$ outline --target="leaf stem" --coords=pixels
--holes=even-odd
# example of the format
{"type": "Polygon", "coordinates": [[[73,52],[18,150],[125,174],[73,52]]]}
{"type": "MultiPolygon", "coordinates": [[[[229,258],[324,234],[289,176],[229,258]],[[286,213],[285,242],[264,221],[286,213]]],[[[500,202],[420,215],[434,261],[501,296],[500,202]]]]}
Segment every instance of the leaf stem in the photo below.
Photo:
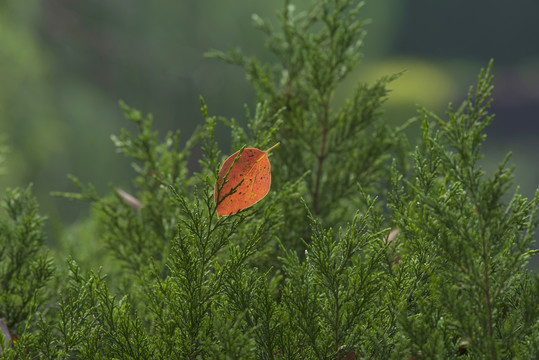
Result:
{"type": "Polygon", "coordinates": [[[276,144],[271,147],[267,150],[266,149],[265,154],[269,153],[270,151],[280,145],[280,142],[277,142],[276,144]]]}
{"type": "Polygon", "coordinates": [[[259,159],[258,158],[256,162],[260,161],[263,158],[273,149],[280,145],[280,142],[277,143],[265,151],[264,150],[264,155],[262,155],[259,159]]]}

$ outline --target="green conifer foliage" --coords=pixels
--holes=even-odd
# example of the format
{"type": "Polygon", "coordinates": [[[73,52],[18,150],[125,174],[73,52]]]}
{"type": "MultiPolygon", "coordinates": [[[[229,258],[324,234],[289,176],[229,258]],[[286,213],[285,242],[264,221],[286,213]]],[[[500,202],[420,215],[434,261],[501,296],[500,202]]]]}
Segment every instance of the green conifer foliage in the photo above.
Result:
{"type": "Polygon", "coordinates": [[[516,194],[507,201],[512,175],[505,159],[494,174],[487,176],[478,164],[486,129],[494,117],[488,111],[492,86],[492,62],[480,74],[468,97],[456,110],[450,105],[444,119],[421,107],[418,112],[422,135],[415,149],[407,150],[402,126],[394,129],[383,121],[380,107],[388,94],[386,84],[397,76],[386,77],[373,85],[362,84],[342,108],[332,109],[334,88],[358,63],[364,22],[358,20],[362,4],[351,0],[323,0],[299,15],[288,1],[281,15],[281,31],[275,31],[265,22],[255,17],[256,24],[268,33],[268,46],[277,56],[277,65],[262,65],[236,51],[212,54],[245,68],[259,98],[253,113],[246,107],[247,126],[243,128],[234,120],[222,119],[230,130],[234,151],[247,147],[266,148],[279,140],[282,144],[271,153],[273,185],[267,198],[232,216],[217,217],[213,191],[220,167],[228,152],[221,152],[215,138],[217,117],[209,115],[207,105],[201,100],[203,122],[187,143],[180,144],[178,132],[161,138],[152,128],[153,119],[121,103],[125,115],[136,127],[134,134],[126,131],[112,138],[119,152],[132,161],[135,175],[130,194],[112,185],[108,195],[100,196],[93,187],[73,178],[80,192],[59,194],[71,199],[88,201],[92,205],[93,238],[109,250],[112,265],[95,256],[88,272],[76,263],[79,253],[58,261],[57,271],[44,253],[42,222],[29,190],[8,190],[0,223],[0,316],[13,335],[1,350],[6,359],[279,359],[531,359],[539,357],[539,274],[526,270],[538,224],[539,190],[531,201],[516,194]],[[196,172],[188,171],[188,161],[200,147],[202,152],[196,172]],[[114,270],[106,275],[101,268],[114,270]]]}
{"type": "MultiPolygon", "coordinates": [[[[39,313],[44,310],[45,295],[54,296],[53,291],[46,291],[55,270],[51,258],[47,256],[43,249],[45,237],[42,229],[44,218],[39,215],[37,202],[31,195],[31,186],[26,189],[8,189],[1,204],[2,210],[0,221],[0,310],[1,320],[8,330],[2,329],[2,336],[14,339],[16,334],[20,334],[22,341],[31,341],[39,313]]],[[[20,355],[22,350],[19,346],[11,353],[20,355]]],[[[3,341],[1,344],[2,354],[6,351],[3,341]]]]}
{"type": "MultiPolygon", "coordinates": [[[[358,185],[382,196],[385,190],[384,179],[388,178],[388,171],[391,157],[401,153],[401,132],[406,126],[394,128],[387,125],[381,115],[381,106],[387,98],[387,85],[397,78],[399,74],[387,76],[373,84],[359,83],[352,96],[341,108],[335,108],[334,99],[335,88],[360,64],[366,22],[360,19],[359,14],[364,3],[351,0],[321,1],[306,11],[299,11],[287,0],[280,15],[280,26],[275,28],[254,14],[253,19],[254,25],[265,33],[267,47],[275,55],[276,63],[262,64],[255,58],[248,58],[239,49],[227,52],[211,51],[207,55],[242,67],[256,92],[259,101],[267,103],[272,112],[280,111],[282,122],[275,135],[283,146],[276,153],[275,181],[279,187],[286,180],[302,178],[304,189],[301,194],[315,216],[327,226],[344,225],[360,205],[352,194],[356,193],[358,185]]],[[[307,226],[308,222],[301,202],[293,199],[282,203],[283,211],[287,214],[285,230],[279,237],[290,243],[302,238],[309,239],[310,231],[307,226]]]]}
{"type": "Polygon", "coordinates": [[[488,358],[513,358],[518,354],[519,344],[531,335],[533,324],[525,326],[514,318],[522,316],[528,311],[537,312],[535,308],[521,309],[516,292],[524,286],[537,286],[537,280],[530,280],[525,269],[538,220],[536,214],[539,202],[539,190],[531,201],[525,199],[517,192],[507,204],[503,199],[511,185],[512,169],[507,167],[508,155],[492,176],[488,178],[477,163],[482,156],[480,150],[485,137],[483,131],[494,118],[488,112],[492,87],[491,65],[479,75],[477,87],[469,91],[468,98],[456,111],[450,106],[447,112],[448,119],[444,120],[424,109],[418,111],[422,121],[423,141],[412,154],[413,170],[408,181],[395,172],[394,176],[396,189],[390,201],[397,226],[402,229],[400,242],[404,261],[413,261],[416,273],[425,279],[409,295],[419,300],[411,304],[403,304],[400,320],[404,330],[413,339],[414,355],[421,353],[429,358],[442,357],[453,350],[469,353],[474,356],[482,354],[488,358]],[[415,326],[423,326],[423,336],[418,336],[422,331],[415,326]],[[426,325],[418,320],[425,319],[426,325]]]}

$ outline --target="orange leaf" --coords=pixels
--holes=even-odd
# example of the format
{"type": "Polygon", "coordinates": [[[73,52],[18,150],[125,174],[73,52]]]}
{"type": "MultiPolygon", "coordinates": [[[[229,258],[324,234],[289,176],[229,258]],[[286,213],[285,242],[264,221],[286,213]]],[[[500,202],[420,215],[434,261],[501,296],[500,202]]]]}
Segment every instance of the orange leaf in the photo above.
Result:
{"type": "Polygon", "coordinates": [[[269,160],[267,156],[268,152],[280,144],[278,143],[264,152],[255,148],[245,148],[239,157],[236,161],[239,151],[230,156],[224,163],[219,172],[218,180],[215,184],[215,189],[214,196],[218,217],[228,215],[232,215],[243,209],[250,207],[266,196],[269,191],[271,184],[271,168],[269,160]],[[226,181],[223,186],[224,179],[226,181]]]}

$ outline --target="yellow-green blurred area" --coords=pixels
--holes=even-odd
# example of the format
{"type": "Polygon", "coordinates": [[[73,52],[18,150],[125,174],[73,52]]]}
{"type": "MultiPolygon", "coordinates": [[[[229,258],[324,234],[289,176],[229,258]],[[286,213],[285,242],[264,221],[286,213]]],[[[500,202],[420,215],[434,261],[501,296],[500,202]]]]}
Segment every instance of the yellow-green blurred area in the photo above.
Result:
{"type": "MultiPolygon", "coordinates": [[[[277,13],[285,1],[215,0],[198,1],[68,0],[2,0],[0,4],[0,145],[9,149],[1,165],[0,189],[33,183],[39,202],[53,224],[74,222],[88,212],[88,206],[50,197],[49,191],[74,191],[66,176],[72,173],[86,183],[93,183],[102,195],[108,192],[108,183],[130,190],[132,173],[128,160],[115,153],[110,136],[131,125],[124,120],[117,104],[120,99],[143,112],[153,112],[155,128],[162,133],[180,128],[185,140],[201,122],[199,95],[204,97],[211,114],[244,120],[244,104],[253,105],[254,94],[240,69],[202,56],[208,50],[238,47],[264,61],[275,61],[264,45],[264,35],[252,27],[251,16],[255,13],[278,26],[277,13]]],[[[495,85],[493,111],[497,114],[493,124],[487,131],[484,166],[490,173],[509,150],[514,153],[511,163],[517,165],[515,182],[526,196],[532,196],[539,182],[539,27],[537,21],[539,2],[532,0],[491,0],[438,2],[425,0],[374,0],[366,3],[362,17],[371,19],[359,68],[338,89],[335,106],[352,92],[359,81],[372,82],[382,76],[405,71],[392,85],[390,97],[385,106],[386,117],[392,124],[400,124],[415,115],[416,104],[422,105],[442,115],[449,101],[457,105],[465,98],[469,86],[474,84],[479,70],[494,58],[495,85]]],[[[224,152],[230,152],[227,132],[217,137],[224,152]]],[[[294,1],[298,12],[306,8],[310,1],[294,1]]]]}

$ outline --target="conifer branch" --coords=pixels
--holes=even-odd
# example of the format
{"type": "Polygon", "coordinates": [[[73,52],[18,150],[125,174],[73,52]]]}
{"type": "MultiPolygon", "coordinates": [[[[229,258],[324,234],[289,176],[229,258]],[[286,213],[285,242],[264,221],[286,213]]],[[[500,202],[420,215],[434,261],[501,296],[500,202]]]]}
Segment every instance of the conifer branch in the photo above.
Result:
{"type": "Polygon", "coordinates": [[[319,214],[319,207],[320,187],[323,175],[323,165],[326,157],[327,135],[329,130],[328,126],[330,114],[330,110],[331,96],[328,96],[325,103],[324,110],[321,123],[320,144],[319,152],[317,155],[317,169],[316,174],[315,187],[313,193],[313,210],[315,214],[319,214]]]}

